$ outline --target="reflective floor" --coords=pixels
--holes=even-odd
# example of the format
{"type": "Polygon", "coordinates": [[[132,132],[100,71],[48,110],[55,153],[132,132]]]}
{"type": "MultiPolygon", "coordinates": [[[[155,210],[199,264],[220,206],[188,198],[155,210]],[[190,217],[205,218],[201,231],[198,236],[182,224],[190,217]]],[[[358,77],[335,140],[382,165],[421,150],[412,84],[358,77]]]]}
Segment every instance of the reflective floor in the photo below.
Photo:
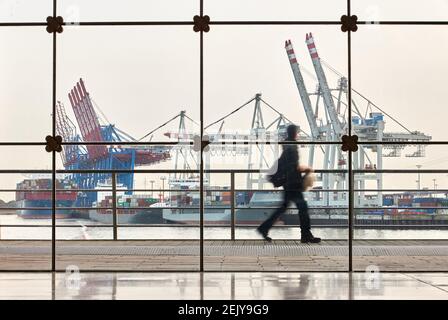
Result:
{"type": "Polygon", "coordinates": [[[448,299],[448,273],[380,273],[371,269],[372,273],[208,273],[66,273],[0,273],[0,299],[132,299],[171,300],[194,299],[253,299],[258,300],[275,299],[448,299]]]}

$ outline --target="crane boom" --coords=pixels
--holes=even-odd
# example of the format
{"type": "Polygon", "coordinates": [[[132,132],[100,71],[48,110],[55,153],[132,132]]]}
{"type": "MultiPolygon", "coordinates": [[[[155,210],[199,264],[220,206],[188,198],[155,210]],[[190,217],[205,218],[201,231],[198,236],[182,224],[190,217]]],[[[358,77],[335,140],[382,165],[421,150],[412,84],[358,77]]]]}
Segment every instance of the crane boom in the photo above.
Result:
{"type": "Polygon", "coordinates": [[[302,102],[305,112],[310,128],[312,137],[317,138],[320,134],[309,96],[305,86],[304,80],[301,73],[291,41],[287,40],[285,43],[285,49],[287,53],[291,67],[302,102]]]}
{"type": "MultiPolygon", "coordinates": [[[[72,142],[76,140],[76,128],[67,115],[63,104],[59,101],[57,101],[56,108],[56,130],[57,134],[61,136],[64,141],[72,142]]],[[[75,160],[76,160],[76,156],[75,152],[76,152],[79,146],[71,145],[65,145],[61,154],[62,161],[64,166],[65,166],[75,160]]]]}
{"type": "Polygon", "coordinates": [[[343,128],[338,116],[336,109],[330,89],[317,51],[312,34],[306,34],[306,42],[319,83],[323,98],[325,107],[326,107],[330,120],[336,134],[341,136],[343,132],[343,128]]]}
{"type": "MultiPolygon", "coordinates": [[[[85,87],[82,78],[77,84],[76,84],[68,95],[72,107],[83,139],[86,142],[99,142],[104,141],[101,132],[101,127],[97,116],[90,99],[90,96],[85,87]]],[[[89,145],[87,147],[90,160],[91,159],[95,159],[106,156],[108,151],[106,146],[99,146],[89,145]]]]}

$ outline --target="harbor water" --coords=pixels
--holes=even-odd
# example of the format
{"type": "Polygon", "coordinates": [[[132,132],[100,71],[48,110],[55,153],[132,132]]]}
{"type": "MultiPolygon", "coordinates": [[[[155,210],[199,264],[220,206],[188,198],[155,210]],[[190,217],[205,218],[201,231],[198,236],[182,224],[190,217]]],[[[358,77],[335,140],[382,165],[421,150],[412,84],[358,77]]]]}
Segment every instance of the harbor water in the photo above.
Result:
{"type": "MultiPolygon", "coordinates": [[[[24,219],[14,214],[0,215],[0,240],[19,240],[24,239],[51,240],[51,219],[24,219]]],[[[435,227],[427,228],[382,228],[378,227],[364,228],[354,228],[354,238],[361,240],[383,240],[406,239],[414,240],[435,239],[448,239],[448,229],[435,227]]],[[[91,220],[81,219],[57,219],[56,238],[62,240],[102,240],[113,239],[113,228],[91,220]]],[[[129,239],[199,239],[199,227],[189,227],[172,225],[160,226],[131,226],[121,225],[118,229],[118,239],[122,240],[129,239]]],[[[348,240],[348,227],[341,227],[319,227],[313,228],[313,233],[324,239],[333,240],[348,240]]],[[[271,235],[274,239],[300,239],[300,229],[296,227],[281,227],[272,228],[271,235]]],[[[205,226],[204,231],[204,239],[230,239],[231,233],[230,227],[213,227],[205,226]]],[[[255,231],[255,226],[242,226],[236,228],[235,235],[237,239],[261,239],[255,231]]]]}

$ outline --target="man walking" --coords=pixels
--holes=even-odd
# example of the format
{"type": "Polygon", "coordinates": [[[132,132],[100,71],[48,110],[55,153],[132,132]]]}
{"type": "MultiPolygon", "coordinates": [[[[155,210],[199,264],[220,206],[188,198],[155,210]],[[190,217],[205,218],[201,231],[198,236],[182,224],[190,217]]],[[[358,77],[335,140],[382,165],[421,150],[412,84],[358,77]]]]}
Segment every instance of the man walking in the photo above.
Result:
{"type": "MultiPolygon", "coordinates": [[[[270,217],[257,228],[257,231],[262,235],[265,240],[269,241],[273,240],[268,235],[269,231],[275,222],[287,209],[291,201],[295,203],[298,209],[300,222],[301,234],[301,243],[319,243],[321,239],[313,236],[311,232],[310,218],[308,212],[308,206],[303,195],[303,178],[298,169],[299,167],[299,158],[297,146],[295,143],[290,145],[283,145],[283,152],[280,158],[283,161],[279,162],[279,166],[278,170],[283,170],[285,173],[286,180],[283,186],[284,190],[283,195],[283,203],[270,217]]],[[[296,141],[298,131],[298,127],[292,124],[287,127],[287,137],[285,141],[296,141]]],[[[305,174],[311,172],[308,168],[305,174]]]]}

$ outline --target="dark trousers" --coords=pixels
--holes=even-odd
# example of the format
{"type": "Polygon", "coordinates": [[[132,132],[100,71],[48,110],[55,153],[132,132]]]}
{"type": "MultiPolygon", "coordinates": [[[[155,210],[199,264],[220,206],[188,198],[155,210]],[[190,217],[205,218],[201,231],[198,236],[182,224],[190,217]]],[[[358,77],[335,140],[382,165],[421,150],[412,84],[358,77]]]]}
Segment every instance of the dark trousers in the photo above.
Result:
{"type": "Polygon", "coordinates": [[[275,222],[287,209],[290,203],[290,202],[294,202],[298,208],[299,214],[300,226],[302,235],[305,235],[309,233],[311,228],[307,202],[305,200],[302,192],[288,188],[285,188],[285,191],[283,193],[283,202],[281,206],[273,212],[273,213],[266,221],[261,224],[259,228],[268,232],[275,222]]]}

